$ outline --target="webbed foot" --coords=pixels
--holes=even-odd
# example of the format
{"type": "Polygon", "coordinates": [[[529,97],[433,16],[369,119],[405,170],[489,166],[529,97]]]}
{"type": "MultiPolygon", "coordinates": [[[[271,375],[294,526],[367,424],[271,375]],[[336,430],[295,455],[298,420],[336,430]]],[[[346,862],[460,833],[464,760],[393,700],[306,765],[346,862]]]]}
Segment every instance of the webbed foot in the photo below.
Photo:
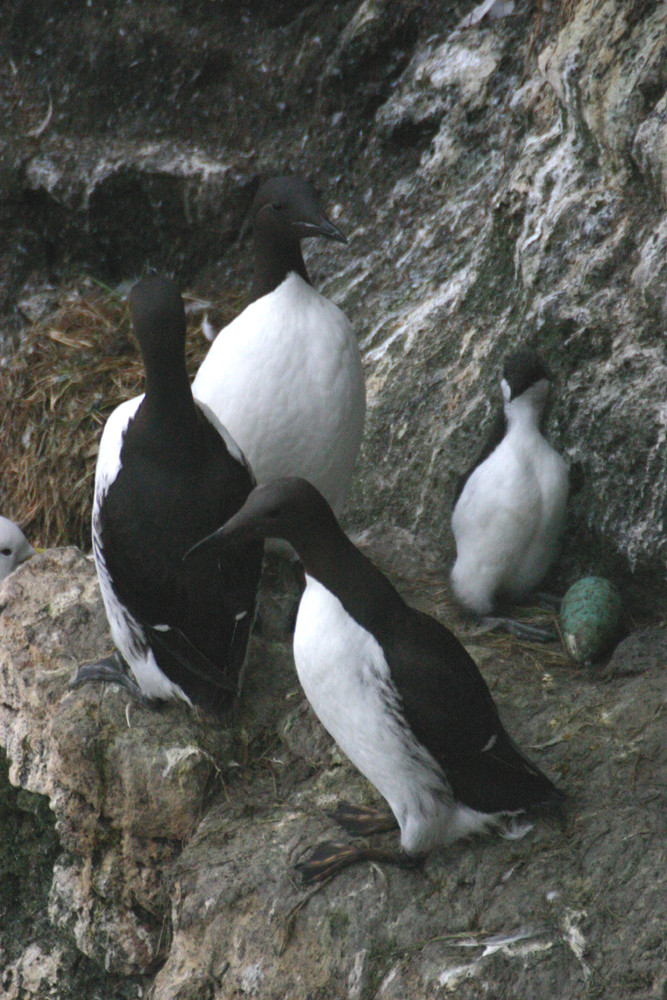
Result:
{"type": "Polygon", "coordinates": [[[391,810],[384,810],[363,806],[355,806],[346,802],[341,802],[330,817],[352,836],[369,836],[375,834],[387,832],[398,828],[398,824],[391,810]]]}
{"type": "Polygon", "coordinates": [[[310,885],[332,877],[351,865],[366,861],[393,864],[403,868],[409,869],[421,866],[425,859],[425,855],[408,855],[402,852],[385,850],[357,845],[323,842],[312,849],[308,857],[294,866],[301,878],[302,885],[310,885]]]}
{"type": "Polygon", "coordinates": [[[140,702],[144,707],[153,708],[157,707],[153,701],[145,696],[130,674],[128,666],[119,652],[115,650],[110,656],[92,664],[79,665],[75,676],[69,683],[68,687],[73,689],[90,682],[98,682],[116,684],[122,687],[129,693],[131,697],[140,702]]]}
{"type": "Polygon", "coordinates": [[[494,631],[504,631],[523,641],[543,643],[558,642],[560,637],[556,627],[551,625],[535,626],[509,618],[487,617],[482,619],[481,626],[477,634],[484,634],[494,631]]]}

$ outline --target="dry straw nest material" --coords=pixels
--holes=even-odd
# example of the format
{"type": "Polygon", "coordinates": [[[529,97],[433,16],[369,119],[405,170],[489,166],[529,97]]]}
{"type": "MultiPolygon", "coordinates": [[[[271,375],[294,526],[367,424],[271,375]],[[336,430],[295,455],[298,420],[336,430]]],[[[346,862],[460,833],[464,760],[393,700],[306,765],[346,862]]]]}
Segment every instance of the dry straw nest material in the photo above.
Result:
{"type": "MultiPolygon", "coordinates": [[[[94,286],[65,293],[57,310],[28,329],[23,343],[14,354],[3,360],[0,375],[3,391],[3,412],[0,427],[0,453],[4,458],[0,483],[0,513],[19,523],[32,543],[45,547],[73,544],[89,551],[94,476],[100,437],[106,420],[116,405],[143,392],[143,364],[132,333],[127,303],[118,293],[94,286]]],[[[189,372],[192,376],[209,347],[198,326],[190,325],[186,351],[189,372]]],[[[228,306],[229,318],[236,310],[228,306]]]]}

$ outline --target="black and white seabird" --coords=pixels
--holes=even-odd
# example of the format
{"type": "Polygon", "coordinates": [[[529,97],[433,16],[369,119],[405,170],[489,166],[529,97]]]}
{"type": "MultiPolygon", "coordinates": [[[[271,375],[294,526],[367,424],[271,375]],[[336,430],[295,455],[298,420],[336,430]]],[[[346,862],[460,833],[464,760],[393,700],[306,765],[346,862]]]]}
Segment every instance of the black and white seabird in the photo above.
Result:
{"type": "Polygon", "coordinates": [[[36,554],[36,550],[32,547],[19,527],[12,521],[0,515],[0,582],[4,580],[17,566],[36,554]]]}
{"type": "Polygon", "coordinates": [[[195,397],[210,407],[240,445],[260,483],[286,475],[300,475],[315,484],[337,511],[343,505],[362,437],[365,417],[365,384],[357,340],[344,313],[312,287],[301,252],[300,239],[319,236],[345,243],[347,238],[326,217],[311,185],[297,177],[278,177],[261,185],[250,212],[254,227],[254,277],[250,303],[237,318],[217,335],[192,384],[195,397]]]}
{"type": "Polygon", "coordinates": [[[534,351],[523,349],[506,357],[501,387],[504,403],[503,411],[477,464],[463,480],[451,519],[458,554],[451,575],[453,590],[463,607],[477,616],[491,615],[497,597],[522,598],[543,580],[554,559],[565,521],[568,489],[568,466],[541,434],[540,426],[550,389],[550,380],[541,360],[534,351]]]}
{"type": "MultiPolygon", "coordinates": [[[[212,412],[193,400],[185,364],[186,322],[182,299],[175,285],[162,277],[143,280],[129,292],[132,319],[146,371],[146,394],[123,403],[109,417],[102,436],[96,472],[92,526],[93,548],[105,608],[116,648],[130,668],[142,696],[149,699],[179,698],[217,713],[228,705],[238,691],[254,610],[263,552],[262,541],[252,541],[222,556],[209,549],[185,562],[182,558],[194,542],[240,508],[255,484],[242,452],[212,412]]],[[[81,667],[75,682],[96,679],[124,682],[116,669],[117,655],[99,665],[81,667]]]]}
{"type": "MultiPolygon", "coordinates": [[[[299,679],[316,715],[344,752],[386,799],[401,832],[401,845],[409,858],[500,823],[504,815],[541,807],[557,807],[565,796],[527,759],[505,731],[490,693],[474,661],[454,635],[436,620],[408,606],[387,579],[348,539],[323,497],[305,480],[289,478],[256,487],[240,511],[212,536],[221,546],[270,536],[285,539],[295,548],[305,567],[307,584],[299,607],[294,638],[294,656],[299,679]]],[[[407,856],[326,847],[301,868],[308,877],[323,877],[347,863],[371,857],[396,861],[407,856]]],[[[366,833],[387,829],[386,815],[347,806],[337,818],[349,829],[366,833]]]]}

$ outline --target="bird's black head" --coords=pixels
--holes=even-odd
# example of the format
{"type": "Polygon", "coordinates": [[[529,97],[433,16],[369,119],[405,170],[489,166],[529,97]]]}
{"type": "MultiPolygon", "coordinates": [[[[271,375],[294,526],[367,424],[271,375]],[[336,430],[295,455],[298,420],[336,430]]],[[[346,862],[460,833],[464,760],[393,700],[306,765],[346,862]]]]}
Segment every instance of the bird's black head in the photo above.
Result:
{"type": "Polygon", "coordinates": [[[183,352],[186,334],[186,321],[183,303],[179,290],[173,281],[163,277],[150,277],[140,281],[130,291],[129,300],[133,326],[145,363],[150,358],[170,353],[168,348],[173,347],[179,354],[183,352]]]}
{"type": "Polygon", "coordinates": [[[551,381],[550,376],[538,354],[530,349],[521,349],[507,356],[504,363],[503,378],[509,390],[509,397],[506,402],[510,402],[520,396],[531,387],[542,380],[551,381]]]}
{"type": "Polygon", "coordinates": [[[255,197],[251,210],[251,218],[254,225],[261,213],[263,221],[270,217],[275,225],[281,224],[289,227],[298,239],[319,236],[346,244],[347,240],[343,233],[328,219],[321,206],[318,196],[310,183],[300,177],[292,176],[273,177],[262,184],[255,197]]]}
{"type": "Polygon", "coordinates": [[[186,556],[200,545],[215,540],[224,546],[266,538],[278,538],[290,542],[299,554],[303,543],[315,534],[337,529],[337,522],[329,505],[316,488],[304,479],[287,477],[257,486],[249,495],[242,508],[217,531],[197,544],[186,556]]]}

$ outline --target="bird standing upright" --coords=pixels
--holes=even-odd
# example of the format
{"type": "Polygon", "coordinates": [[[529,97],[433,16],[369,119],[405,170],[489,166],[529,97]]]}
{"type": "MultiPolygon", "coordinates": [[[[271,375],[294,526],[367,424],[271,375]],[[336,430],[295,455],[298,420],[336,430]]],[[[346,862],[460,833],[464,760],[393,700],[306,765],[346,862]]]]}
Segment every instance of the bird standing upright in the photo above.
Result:
{"type": "MultiPolygon", "coordinates": [[[[198,538],[240,508],[254,485],[254,478],[238,446],[213,414],[193,400],[185,364],[186,323],[182,299],[173,282],[154,277],[137,284],[130,293],[132,320],[146,370],[146,394],[123,403],[111,415],[102,434],[96,473],[92,524],[93,548],[102,593],[114,643],[131,670],[141,695],[149,699],[179,698],[217,712],[229,705],[239,688],[260,576],[263,547],[257,540],[221,558],[211,551],[185,563],[182,556],[198,538]]],[[[118,667],[117,655],[99,664],[80,667],[76,682],[98,679],[117,681],[136,692],[136,687],[118,667]]]]}
{"type": "Polygon", "coordinates": [[[301,475],[318,487],[336,510],[342,509],[363,433],[365,413],[365,386],[358,344],[350,324],[340,309],[312,288],[300,248],[300,239],[318,236],[347,243],[341,231],[327,219],[310,184],[297,177],[279,177],[262,184],[250,209],[254,228],[254,276],[250,303],[243,312],[217,335],[191,386],[195,397],[209,406],[238,442],[260,483],[285,475],[301,475]]]}
{"type": "Polygon", "coordinates": [[[541,434],[540,426],[550,389],[550,380],[539,356],[534,351],[520,350],[506,357],[501,383],[504,421],[497,426],[495,438],[488,443],[478,463],[466,477],[453,511],[452,526],[458,554],[451,575],[453,590],[464,608],[479,616],[491,615],[497,596],[521,598],[542,581],[554,559],[565,521],[568,486],[568,466],[541,434]]]}

